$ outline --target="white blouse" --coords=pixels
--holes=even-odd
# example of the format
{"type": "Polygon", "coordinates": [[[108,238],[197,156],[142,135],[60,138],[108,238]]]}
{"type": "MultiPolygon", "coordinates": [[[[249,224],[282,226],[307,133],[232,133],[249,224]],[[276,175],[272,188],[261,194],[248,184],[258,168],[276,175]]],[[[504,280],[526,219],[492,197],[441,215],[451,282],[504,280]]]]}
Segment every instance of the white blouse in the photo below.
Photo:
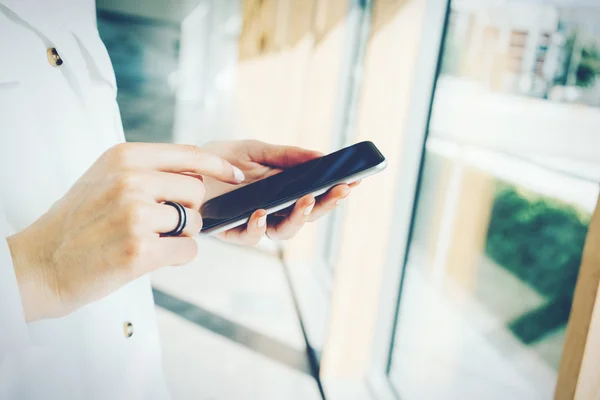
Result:
{"type": "MultiPolygon", "coordinates": [[[[26,227],[43,214],[107,148],[124,140],[119,111],[116,101],[116,82],[109,56],[98,34],[94,0],[0,0],[0,235],[4,238],[26,227]],[[54,67],[47,57],[48,48],[55,48],[63,63],[54,67]]],[[[0,399],[160,399],[169,398],[161,369],[160,350],[153,300],[149,279],[144,277],[122,288],[118,291],[63,318],[26,323],[10,254],[6,240],[0,240],[0,399]]]]}

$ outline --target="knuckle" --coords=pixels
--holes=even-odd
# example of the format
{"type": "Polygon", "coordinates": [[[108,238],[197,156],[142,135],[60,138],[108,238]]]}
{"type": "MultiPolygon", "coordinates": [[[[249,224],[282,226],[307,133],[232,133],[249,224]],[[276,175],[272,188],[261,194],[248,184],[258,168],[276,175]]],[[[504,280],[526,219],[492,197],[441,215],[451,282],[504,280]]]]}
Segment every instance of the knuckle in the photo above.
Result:
{"type": "Polygon", "coordinates": [[[125,216],[124,220],[125,224],[129,231],[133,233],[137,233],[145,218],[145,214],[146,206],[143,202],[139,201],[129,202],[125,207],[125,216]]]}
{"type": "Polygon", "coordinates": [[[232,164],[228,161],[220,157],[214,156],[219,163],[220,163],[223,173],[227,174],[226,175],[231,173],[232,169],[232,164]]]}
{"type": "Polygon", "coordinates": [[[229,162],[217,155],[205,151],[199,147],[194,145],[182,145],[184,150],[200,161],[201,160],[203,165],[209,170],[215,172],[220,170],[224,173],[230,170],[231,166],[229,162]]]}
{"type": "Polygon", "coordinates": [[[182,145],[183,152],[184,151],[195,156],[202,154],[202,150],[197,146],[195,145],[186,144],[182,145]]]}
{"type": "Polygon", "coordinates": [[[124,265],[128,266],[134,270],[138,270],[137,269],[142,252],[142,244],[140,239],[134,236],[130,236],[125,240],[123,242],[123,249],[122,254],[124,265]]]}
{"type": "Polygon", "coordinates": [[[129,165],[131,159],[131,155],[135,147],[135,143],[128,143],[120,143],[115,145],[108,150],[108,152],[110,155],[112,162],[120,166],[125,166],[129,165]]]}
{"type": "Polygon", "coordinates": [[[114,188],[117,193],[122,194],[134,191],[137,186],[138,181],[138,177],[135,173],[129,172],[125,172],[117,175],[114,180],[114,188]]]}
{"type": "Polygon", "coordinates": [[[263,145],[263,142],[260,141],[255,139],[249,139],[245,141],[245,144],[250,147],[254,147],[263,145]]]}

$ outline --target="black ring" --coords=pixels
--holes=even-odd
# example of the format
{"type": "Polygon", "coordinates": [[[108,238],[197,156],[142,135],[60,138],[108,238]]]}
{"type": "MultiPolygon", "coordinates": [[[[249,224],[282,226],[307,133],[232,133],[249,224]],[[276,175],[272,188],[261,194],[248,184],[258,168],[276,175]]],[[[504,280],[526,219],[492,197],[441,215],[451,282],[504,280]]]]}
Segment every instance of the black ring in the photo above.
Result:
{"type": "Polygon", "coordinates": [[[175,229],[169,232],[162,234],[168,236],[178,236],[182,233],[186,226],[187,220],[187,216],[185,208],[179,203],[170,201],[163,202],[163,204],[172,206],[178,211],[179,219],[178,223],[175,229]]]}

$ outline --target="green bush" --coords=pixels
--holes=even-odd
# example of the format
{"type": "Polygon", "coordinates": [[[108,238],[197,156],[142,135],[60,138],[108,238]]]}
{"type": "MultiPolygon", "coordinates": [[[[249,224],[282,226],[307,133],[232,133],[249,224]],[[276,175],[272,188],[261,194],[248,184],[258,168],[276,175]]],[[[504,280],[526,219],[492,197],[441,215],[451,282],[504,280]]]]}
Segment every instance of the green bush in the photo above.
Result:
{"type": "Polygon", "coordinates": [[[597,78],[600,74],[600,49],[596,46],[591,46],[582,49],[581,60],[576,72],[577,85],[583,87],[588,87],[592,86],[597,78]]]}
{"type": "Polygon", "coordinates": [[[507,322],[508,329],[525,344],[530,344],[541,340],[549,333],[558,328],[565,326],[568,320],[590,217],[571,206],[547,197],[538,196],[509,185],[500,184],[496,195],[487,237],[486,255],[546,297],[547,301],[538,308],[529,310],[507,322]]]}
{"type": "Polygon", "coordinates": [[[571,206],[548,197],[538,196],[505,184],[499,186],[495,199],[487,238],[486,253],[490,258],[544,295],[553,298],[561,296],[572,296],[577,277],[590,217],[571,206]]]}

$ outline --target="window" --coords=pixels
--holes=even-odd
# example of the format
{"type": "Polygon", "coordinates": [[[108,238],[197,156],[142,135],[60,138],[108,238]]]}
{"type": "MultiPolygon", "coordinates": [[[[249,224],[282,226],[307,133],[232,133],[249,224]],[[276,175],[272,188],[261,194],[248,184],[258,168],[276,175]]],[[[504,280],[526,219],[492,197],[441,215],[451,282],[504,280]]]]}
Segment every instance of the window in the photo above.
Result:
{"type": "Polygon", "coordinates": [[[553,396],[580,260],[590,218],[597,199],[600,168],[593,150],[598,148],[600,119],[600,8],[596,6],[563,6],[515,1],[485,4],[475,1],[452,1],[432,108],[410,242],[403,275],[389,367],[389,379],[401,399],[445,399],[474,398],[497,399],[549,399],[553,396]]]}
{"type": "Polygon", "coordinates": [[[178,67],[180,40],[180,30],[178,24],[165,21],[126,14],[112,10],[100,9],[98,13],[98,29],[112,60],[119,89],[118,96],[125,134],[128,141],[169,142],[173,140],[174,111],[176,102],[174,89],[169,85],[169,77],[178,67]]]}
{"type": "MultiPolygon", "coordinates": [[[[340,90],[334,126],[332,149],[337,149],[351,145],[353,141],[359,102],[363,67],[367,43],[369,37],[372,12],[372,0],[352,0],[348,2],[347,24],[342,66],[339,86],[340,90]]],[[[333,211],[326,221],[321,230],[321,239],[323,250],[323,256],[327,283],[329,286],[340,245],[340,228],[344,211],[339,209],[333,211]]]]}

